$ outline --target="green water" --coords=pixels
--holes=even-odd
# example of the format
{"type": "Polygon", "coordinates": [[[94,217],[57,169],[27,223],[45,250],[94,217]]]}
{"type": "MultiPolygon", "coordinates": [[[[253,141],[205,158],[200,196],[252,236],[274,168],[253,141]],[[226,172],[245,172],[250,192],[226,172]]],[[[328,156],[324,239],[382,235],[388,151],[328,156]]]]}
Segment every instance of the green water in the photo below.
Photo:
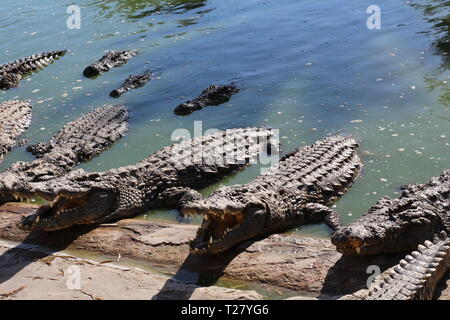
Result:
{"type": "MultiPolygon", "coordinates": [[[[81,7],[82,22],[80,31],[66,28],[66,8],[74,1],[48,0],[2,0],[0,64],[41,51],[65,48],[72,50],[65,57],[21,83],[19,88],[0,93],[1,101],[14,98],[31,99],[34,106],[32,125],[23,137],[32,142],[46,140],[67,122],[100,105],[115,103],[125,104],[130,110],[130,129],[125,138],[99,157],[81,166],[88,170],[103,170],[137,162],[156,150],[171,143],[172,130],[179,128],[193,129],[193,120],[203,121],[203,129],[263,125],[279,128],[284,152],[319,139],[330,133],[348,132],[362,140],[361,156],[365,165],[363,175],[354,186],[336,205],[345,223],[354,220],[385,194],[393,197],[401,184],[421,182],[449,167],[450,114],[448,8],[443,1],[380,1],[382,30],[369,30],[366,26],[367,8],[373,1],[223,0],[195,1],[79,0],[74,3],[81,7]],[[228,83],[234,81],[240,83],[241,91],[224,106],[206,108],[187,117],[173,115],[173,108],[183,101],[194,97],[212,83],[228,83]],[[83,69],[101,56],[105,49],[137,49],[142,53],[123,67],[114,69],[94,80],[82,78],[83,69]],[[107,95],[130,74],[139,72],[146,68],[152,69],[158,76],[142,89],[129,92],[116,101],[107,95]]],[[[259,174],[259,167],[253,167],[221,182],[227,184],[246,183],[259,174]]],[[[147,219],[179,221],[176,211],[157,211],[146,214],[147,219]]],[[[32,159],[22,148],[16,148],[0,167],[5,168],[14,161],[32,159]]],[[[307,226],[294,231],[328,238],[330,232],[323,226],[307,226]]]]}

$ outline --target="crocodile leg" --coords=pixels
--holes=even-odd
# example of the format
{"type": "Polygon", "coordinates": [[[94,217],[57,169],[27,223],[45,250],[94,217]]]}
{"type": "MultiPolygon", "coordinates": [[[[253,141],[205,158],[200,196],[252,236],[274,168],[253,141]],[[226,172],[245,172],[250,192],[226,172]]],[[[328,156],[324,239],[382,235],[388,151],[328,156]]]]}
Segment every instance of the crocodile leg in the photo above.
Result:
{"type": "Polygon", "coordinates": [[[161,208],[165,207],[181,209],[188,203],[192,201],[197,201],[202,199],[202,195],[197,191],[193,189],[189,188],[179,187],[174,187],[165,190],[159,195],[155,202],[153,206],[155,208],[161,208]]]}
{"type": "MultiPolygon", "coordinates": [[[[200,193],[194,189],[182,187],[172,187],[174,188],[169,188],[160,193],[152,203],[146,207],[150,209],[173,208],[181,209],[183,206],[191,201],[196,201],[202,199],[202,197],[200,193]]],[[[134,195],[141,193],[137,190],[134,190],[128,193],[125,191],[122,192],[122,203],[125,199],[129,199],[124,207],[131,211],[135,210],[142,212],[141,208],[146,206],[140,199],[141,198],[134,195]]],[[[108,223],[117,220],[123,214],[121,210],[118,210],[105,217],[98,221],[98,223],[108,223]]],[[[127,190],[126,185],[122,189],[127,190]]]]}
{"type": "Polygon", "coordinates": [[[341,225],[340,218],[340,214],[335,211],[324,205],[317,203],[310,203],[305,206],[304,210],[308,223],[320,223],[322,222],[326,224],[334,231],[338,230],[341,225]]]}

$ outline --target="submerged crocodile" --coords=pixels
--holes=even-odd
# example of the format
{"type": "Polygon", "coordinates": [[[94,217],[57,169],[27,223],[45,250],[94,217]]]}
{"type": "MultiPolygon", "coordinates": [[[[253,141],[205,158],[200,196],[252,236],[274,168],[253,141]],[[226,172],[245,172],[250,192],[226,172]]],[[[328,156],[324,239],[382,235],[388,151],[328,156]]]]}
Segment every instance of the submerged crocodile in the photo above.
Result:
{"type": "Polygon", "coordinates": [[[35,72],[45,67],[51,63],[58,58],[64,55],[68,50],[61,50],[59,51],[51,51],[38,54],[19,59],[7,64],[0,65],[0,89],[5,90],[17,87],[20,81],[24,75],[35,72]]]}
{"type": "Polygon", "coordinates": [[[120,97],[121,95],[130,90],[142,87],[149,81],[151,80],[153,75],[151,71],[147,70],[142,73],[137,75],[130,75],[120,87],[111,91],[110,96],[116,98],[120,97]]]}
{"type": "Polygon", "coordinates": [[[2,162],[5,155],[18,143],[17,140],[20,135],[27,129],[30,124],[32,107],[28,101],[22,101],[13,100],[0,103],[0,163],[2,162]]]}
{"type": "Polygon", "coordinates": [[[434,177],[428,182],[424,184],[409,185],[403,188],[400,196],[396,200],[385,197],[380,200],[365,214],[358,219],[334,233],[332,237],[332,243],[336,246],[338,251],[344,254],[355,255],[368,255],[412,251],[421,243],[432,238],[433,234],[443,231],[450,231],[450,170],[444,170],[439,177],[434,177]]]}
{"type": "Polygon", "coordinates": [[[24,218],[20,225],[21,228],[32,231],[41,230],[48,231],[62,229],[78,224],[95,224],[107,222],[144,213],[152,209],[164,207],[179,208],[188,202],[196,199],[201,196],[191,188],[198,189],[219,181],[223,177],[243,168],[250,162],[255,161],[258,155],[263,152],[267,143],[272,147],[274,133],[273,129],[254,128],[224,130],[204,137],[199,137],[163,148],[139,163],[103,172],[86,172],[80,168],[62,177],[44,182],[17,184],[13,191],[19,196],[28,198],[38,196],[48,200],[49,204],[41,206],[36,213],[24,218]]]}
{"type": "Polygon", "coordinates": [[[353,299],[370,300],[430,300],[434,298],[436,287],[450,269],[450,235],[444,231],[442,231],[434,236],[432,241],[427,240],[422,244],[419,245],[417,251],[414,251],[399,262],[399,264],[387,270],[383,273],[375,278],[369,289],[361,290],[351,295],[343,296],[343,300],[353,299]]]}
{"type": "Polygon", "coordinates": [[[128,111],[122,106],[106,106],[95,109],[84,115],[77,120],[69,123],[62,128],[50,141],[33,145],[27,148],[38,158],[30,162],[17,162],[13,164],[5,171],[0,174],[0,204],[17,200],[12,190],[15,186],[30,182],[46,181],[63,175],[67,173],[75,167],[78,163],[86,161],[98,155],[116,141],[122,137],[128,127],[128,111]]]}
{"type": "Polygon", "coordinates": [[[122,51],[107,51],[103,57],[93,64],[85,68],[82,74],[86,77],[92,77],[97,76],[108,71],[112,68],[121,66],[125,64],[132,58],[139,53],[135,50],[126,50],[122,51]]]}
{"type": "Polygon", "coordinates": [[[184,214],[194,214],[203,215],[204,219],[195,239],[190,243],[191,253],[200,254],[218,254],[245,240],[260,236],[282,231],[301,225],[324,222],[334,230],[340,227],[339,215],[327,206],[348,190],[359,174],[362,166],[357,154],[358,142],[351,137],[337,136],[332,136],[319,141],[310,146],[300,148],[283,157],[278,164],[251,182],[242,186],[226,187],[221,187],[204,200],[199,200],[186,204],[182,210],[184,214]]]}
{"type": "Polygon", "coordinates": [[[220,86],[212,85],[203,91],[200,96],[193,100],[191,100],[177,106],[174,111],[178,115],[187,115],[197,110],[199,110],[207,106],[216,106],[224,103],[230,100],[231,96],[239,92],[238,88],[232,84],[220,86]]]}

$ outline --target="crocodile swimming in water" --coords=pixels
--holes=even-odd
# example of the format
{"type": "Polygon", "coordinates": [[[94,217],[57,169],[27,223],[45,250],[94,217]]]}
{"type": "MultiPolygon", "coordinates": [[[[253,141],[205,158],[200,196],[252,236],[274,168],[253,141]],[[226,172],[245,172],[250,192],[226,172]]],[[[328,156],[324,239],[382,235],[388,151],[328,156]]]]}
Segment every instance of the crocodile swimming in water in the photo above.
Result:
{"type": "Polygon", "coordinates": [[[152,72],[149,70],[147,70],[142,73],[137,75],[130,75],[120,87],[111,91],[110,96],[116,98],[120,97],[121,95],[130,90],[142,87],[149,81],[152,79],[152,72]]]}
{"type": "Polygon", "coordinates": [[[239,92],[239,89],[235,85],[231,84],[232,85],[226,85],[220,86],[212,85],[203,91],[200,96],[193,100],[191,100],[177,106],[174,111],[176,115],[186,115],[190,114],[195,111],[211,105],[216,106],[226,102],[230,100],[231,96],[239,92]]]}
{"type": "Polygon", "coordinates": [[[109,51],[105,53],[103,57],[93,64],[85,68],[82,74],[86,77],[92,77],[97,76],[108,71],[112,68],[121,66],[125,64],[132,58],[139,53],[135,50],[124,50],[122,51],[109,51]]]}
{"type": "Polygon", "coordinates": [[[126,131],[128,127],[128,111],[122,106],[106,106],[95,109],[84,115],[75,121],[67,124],[59,131],[58,131],[50,141],[29,146],[28,150],[32,152],[38,159],[30,162],[18,162],[14,163],[5,171],[0,174],[0,204],[7,202],[17,201],[13,191],[14,185],[21,185],[28,182],[46,181],[63,175],[67,173],[71,170],[79,163],[84,162],[98,155],[116,141],[120,139],[126,131]]]}
{"type": "Polygon", "coordinates": [[[334,230],[340,227],[339,215],[327,206],[348,190],[359,175],[362,165],[357,154],[358,143],[355,139],[338,135],[326,138],[317,142],[310,146],[302,147],[284,156],[277,165],[251,182],[241,186],[227,187],[222,187],[211,194],[208,198],[187,203],[182,210],[184,214],[195,214],[204,216],[203,222],[198,230],[196,238],[190,243],[191,253],[198,254],[215,254],[223,252],[241,242],[256,237],[286,230],[300,225],[324,222],[334,230]]]}
{"type": "Polygon", "coordinates": [[[20,81],[24,75],[32,73],[44,68],[58,58],[64,55],[68,50],[60,50],[58,51],[50,51],[34,55],[19,59],[14,61],[0,66],[0,89],[5,90],[17,87],[20,81]]]}
{"type": "Polygon", "coordinates": [[[414,251],[403,259],[395,266],[387,270],[375,278],[370,287],[345,296],[340,299],[345,300],[352,300],[356,299],[367,300],[430,300],[434,298],[435,292],[438,285],[450,269],[450,235],[446,232],[442,230],[439,234],[435,234],[430,240],[426,240],[423,244],[419,244],[417,251],[414,251]]]}
{"type": "Polygon", "coordinates": [[[2,162],[5,155],[18,143],[17,138],[30,126],[32,107],[28,101],[22,101],[13,100],[0,103],[0,163],[2,162]]]}
{"type": "Polygon", "coordinates": [[[382,198],[365,214],[353,222],[334,233],[332,237],[332,242],[340,253],[351,255],[368,255],[407,252],[415,249],[417,245],[431,239],[433,235],[442,231],[450,231],[450,170],[444,170],[439,177],[434,177],[425,184],[410,185],[403,187],[399,197],[395,199],[387,197],[382,198]]]}
{"type": "Polygon", "coordinates": [[[161,149],[137,164],[109,170],[105,172],[86,172],[80,168],[62,177],[45,182],[27,183],[15,186],[14,191],[17,196],[28,198],[38,196],[48,200],[49,204],[41,206],[35,214],[25,217],[20,224],[21,228],[31,231],[44,230],[48,231],[62,229],[78,224],[99,224],[137,215],[161,207],[180,208],[185,204],[198,198],[200,194],[192,189],[202,188],[218,181],[222,178],[243,168],[250,162],[254,162],[262,151],[273,152],[275,135],[273,129],[257,128],[246,128],[242,129],[231,129],[181,142],[161,149]]]}

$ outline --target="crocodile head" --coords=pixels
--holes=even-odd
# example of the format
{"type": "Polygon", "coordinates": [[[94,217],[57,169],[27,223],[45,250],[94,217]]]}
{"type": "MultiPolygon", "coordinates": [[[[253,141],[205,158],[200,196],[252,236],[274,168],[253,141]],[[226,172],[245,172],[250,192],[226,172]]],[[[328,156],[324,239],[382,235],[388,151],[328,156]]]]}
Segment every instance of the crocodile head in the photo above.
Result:
{"type": "Polygon", "coordinates": [[[32,198],[39,197],[45,199],[47,203],[40,206],[37,212],[26,217],[19,223],[19,228],[29,231],[51,231],[63,229],[79,224],[90,224],[101,223],[107,216],[120,210],[120,189],[110,180],[101,178],[102,173],[93,173],[85,174],[83,170],[79,169],[62,178],[54,179],[46,182],[28,183],[21,186],[17,186],[14,191],[14,196],[22,198],[32,198]]]}
{"type": "Polygon", "coordinates": [[[407,198],[397,199],[383,198],[363,216],[348,225],[341,228],[333,234],[331,241],[335,245],[338,252],[349,255],[370,255],[402,252],[414,250],[418,244],[432,238],[433,234],[443,230],[443,224],[440,216],[432,205],[426,201],[407,198]]]}
{"type": "Polygon", "coordinates": [[[217,254],[225,251],[241,242],[259,236],[263,230],[265,223],[267,209],[265,204],[261,201],[255,198],[249,197],[240,197],[236,195],[232,196],[233,190],[228,187],[222,187],[205,200],[201,200],[189,203],[183,207],[182,212],[185,215],[202,215],[203,219],[202,223],[197,232],[196,238],[190,244],[190,252],[193,254],[217,254]]]}

